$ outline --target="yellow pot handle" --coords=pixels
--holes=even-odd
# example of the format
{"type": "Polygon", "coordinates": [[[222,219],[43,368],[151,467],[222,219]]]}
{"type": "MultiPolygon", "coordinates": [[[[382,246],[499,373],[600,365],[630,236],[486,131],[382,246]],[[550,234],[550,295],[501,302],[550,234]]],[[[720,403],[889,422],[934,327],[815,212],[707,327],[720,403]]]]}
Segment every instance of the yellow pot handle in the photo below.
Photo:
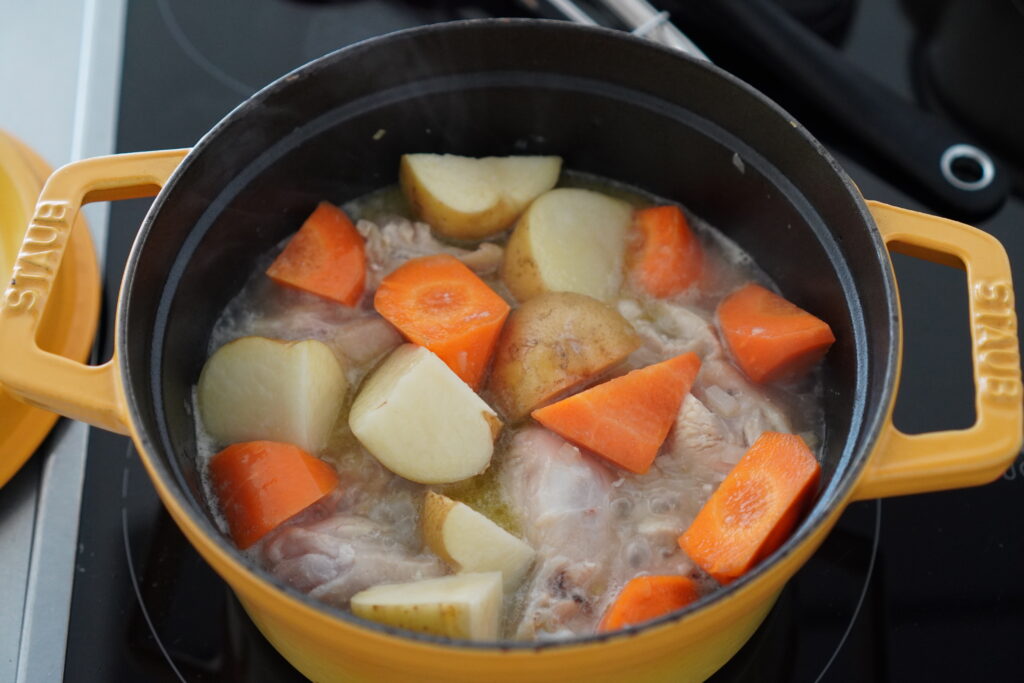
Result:
{"type": "Polygon", "coordinates": [[[908,435],[893,426],[891,409],[879,445],[856,487],[854,499],[864,499],[948,489],[988,483],[998,477],[1013,461],[1021,447],[1024,407],[1014,298],[1008,256],[999,241],[983,231],[956,222],[868,200],[868,205],[889,250],[966,270],[969,293],[969,309],[975,391],[976,423],[968,429],[908,435]]]}
{"type": "Polygon", "coordinates": [[[0,302],[0,385],[25,402],[119,433],[128,433],[128,417],[120,381],[116,355],[101,366],[88,366],[40,349],[36,342],[36,335],[63,258],[69,235],[83,204],[151,196],[157,194],[189,150],[170,150],[99,157],[71,163],[55,171],[48,179],[41,193],[14,266],[13,274],[0,302]]]}

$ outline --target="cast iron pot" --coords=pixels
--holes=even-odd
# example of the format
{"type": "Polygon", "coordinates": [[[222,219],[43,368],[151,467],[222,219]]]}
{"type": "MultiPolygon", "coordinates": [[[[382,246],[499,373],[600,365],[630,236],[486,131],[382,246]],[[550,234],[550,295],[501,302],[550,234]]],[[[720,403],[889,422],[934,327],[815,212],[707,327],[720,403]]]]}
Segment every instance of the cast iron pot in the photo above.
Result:
{"type": "Polygon", "coordinates": [[[257,93],[216,126],[194,149],[113,156],[74,163],[53,174],[43,191],[0,313],[0,382],[30,402],[132,437],[161,498],[189,540],[231,586],[263,634],[303,673],[316,680],[529,681],[702,680],[740,648],[764,617],[787,579],[809,558],[851,500],[978,484],[997,478],[1015,455],[1021,442],[1021,384],[1009,263],[998,241],[968,226],[866,201],[818,142],[780,108],[727,73],[619,32],[539,21],[488,20],[426,27],[370,40],[313,61],[257,93]],[[828,320],[839,339],[825,361],[827,436],[820,451],[824,477],[814,508],[783,547],[742,579],[682,610],[639,628],[555,644],[471,644],[397,632],[312,601],[248,564],[212,522],[196,471],[193,417],[188,408],[215,319],[252,271],[257,258],[293,231],[321,198],[340,203],[396,181],[399,155],[416,151],[471,155],[560,154],[568,167],[626,181],[686,205],[741,244],[795,302],[828,320]],[[890,421],[901,355],[898,298],[886,247],[967,268],[978,422],[968,430],[909,436],[898,432],[890,421]],[[33,340],[72,223],[81,203],[151,194],[161,187],[131,252],[118,304],[115,356],[103,367],[86,367],[38,349],[33,340]]]}

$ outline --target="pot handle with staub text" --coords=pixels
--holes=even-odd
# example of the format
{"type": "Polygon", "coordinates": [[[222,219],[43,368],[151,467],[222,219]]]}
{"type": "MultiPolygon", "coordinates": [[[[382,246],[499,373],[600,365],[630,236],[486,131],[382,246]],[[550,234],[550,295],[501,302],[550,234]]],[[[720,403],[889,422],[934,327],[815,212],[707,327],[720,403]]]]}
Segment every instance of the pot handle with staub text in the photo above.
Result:
{"type": "Polygon", "coordinates": [[[900,431],[893,425],[891,408],[877,448],[858,482],[853,497],[863,499],[949,489],[987,483],[999,477],[1014,460],[1021,447],[1024,410],[1016,316],[1009,258],[1000,243],[984,231],[956,222],[868,200],[867,204],[889,250],[966,270],[975,393],[976,422],[970,428],[910,435],[900,431]]]}
{"type": "Polygon", "coordinates": [[[13,274],[0,300],[0,382],[6,390],[27,403],[119,433],[128,433],[129,425],[115,350],[113,358],[99,366],[85,365],[41,349],[36,342],[36,335],[61,265],[71,229],[75,225],[81,206],[88,203],[153,196],[161,189],[189,150],[169,150],[98,157],[71,163],[59,169],[49,177],[40,195],[15,263],[13,274]]]}

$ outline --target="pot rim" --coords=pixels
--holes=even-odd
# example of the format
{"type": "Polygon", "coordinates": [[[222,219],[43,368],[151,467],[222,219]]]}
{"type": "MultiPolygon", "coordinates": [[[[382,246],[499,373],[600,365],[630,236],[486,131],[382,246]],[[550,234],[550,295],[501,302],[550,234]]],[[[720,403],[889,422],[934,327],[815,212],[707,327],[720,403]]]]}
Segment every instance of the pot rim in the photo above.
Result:
{"type": "Polygon", "coordinates": [[[115,339],[122,387],[135,445],[166,506],[179,508],[195,530],[227,564],[259,584],[262,591],[283,596],[332,620],[419,644],[482,651],[541,651],[594,645],[625,636],[632,636],[680,621],[709,605],[728,599],[753,584],[811,538],[828,519],[834,507],[845,507],[878,442],[895,396],[901,338],[900,314],[895,279],[885,244],[859,189],[823,145],[778,104],[742,80],[715,65],[633,35],[605,27],[577,25],[562,21],[526,18],[457,20],[406,29],[366,39],[323,55],[275,79],[235,107],[198,140],[153,201],[139,229],[127,261],[118,298],[115,339]],[[541,31],[565,31],[602,36],[672,56],[712,72],[791,123],[796,133],[830,166],[855,206],[872,242],[884,276],[881,283],[889,327],[889,341],[880,378],[879,396],[885,397],[868,413],[865,339],[857,342],[858,365],[853,412],[861,418],[852,424],[840,463],[847,463],[818,494],[814,504],[783,545],[757,565],[754,570],[677,611],[638,625],[616,631],[553,641],[502,641],[480,642],[439,637],[404,630],[373,622],[312,598],[279,581],[261,567],[252,567],[239,550],[226,544],[219,529],[186,497],[176,473],[149,454],[161,451],[159,439],[143,428],[128,362],[126,323],[130,294],[143,244],[147,241],[157,215],[187,169],[225,128],[272,94],[299,77],[337,58],[369,48],[382,49],[392,42],[430,33],[473,30],[497,25],[541,31]]]}

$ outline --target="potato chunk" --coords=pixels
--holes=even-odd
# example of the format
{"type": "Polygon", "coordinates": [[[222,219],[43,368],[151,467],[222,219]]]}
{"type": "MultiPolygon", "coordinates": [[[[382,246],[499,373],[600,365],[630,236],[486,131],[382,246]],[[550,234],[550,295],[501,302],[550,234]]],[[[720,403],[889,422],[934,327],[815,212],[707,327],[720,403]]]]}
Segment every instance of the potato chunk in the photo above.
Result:
{"type": "Polygon", "coordinates": [[[533,561],[535,553],[530,546],[469,506],[428,490],[422,515],[424,541],[432,551],[460,572],[502,571],[504,589],[510,592],[514,590],[533,561]]]}
{"type": "Polygon", "coordinates": [[[397,348],[364,383],[350,410],[349,425],[356,438],[386,467],[396,474],[412,481],[429,484],[455,482],[481,473],[488,467],[493,451],[493,443],[502,425],[494,411],[440,359],[425,348],[410,343],[397,348]]]}
{"type": "Polygon", "coordinates": [[[548,192],[535,200],[519,220],[508,243],[502,270],[503,279],[517,300],[525,301],[543,292],[569,291],[587,295],[607,302],[615,297],[621,287],[626,236],[632,220],[632,207],[625,202],[596,192],[581,189],[559,188],[548,192]]]}
{"type": "Polygon", "coordinates": [[[433,635],[481,641],[497,641],[498,626],[502,603],[501,572],[461,574],[400,584],[378,585],[357,593],[351,600],[352,612],[358,616],[380,623],[433,635]]]}
{"type": "Polygon", "coordinates": [[[400,181],[402,189],[417,215],[444,236],[464,240],[482,239],[508,228],[534,199],[554,186],[561,170],[561,158],[553,156],[526,156],[471,158],[453,155],[423,154],[409,154],[402,157],[400,169],[400,181]]]}
{"type": "Polygon", "coordinates": [[[509,316],[498,342],[489,387],[495,406],[508,421],[518,421],[534,409],[625,359],[640,343],[631,325],[614,309],[590,297],[575,293],[562,292],[542,294],[525,302],[509,316]]]}
{"type": "Polygon", "coordinates": [[[287,342],[250,335],[225,344],[210,357],[203,369],[198,383],[197,398],[203,425],[215,440],[223,444],[263,440],[291,443],[313,454],[323,448],[344,402],[348,386],[343,368],[329,347],[318,341],[287,342]]]}

